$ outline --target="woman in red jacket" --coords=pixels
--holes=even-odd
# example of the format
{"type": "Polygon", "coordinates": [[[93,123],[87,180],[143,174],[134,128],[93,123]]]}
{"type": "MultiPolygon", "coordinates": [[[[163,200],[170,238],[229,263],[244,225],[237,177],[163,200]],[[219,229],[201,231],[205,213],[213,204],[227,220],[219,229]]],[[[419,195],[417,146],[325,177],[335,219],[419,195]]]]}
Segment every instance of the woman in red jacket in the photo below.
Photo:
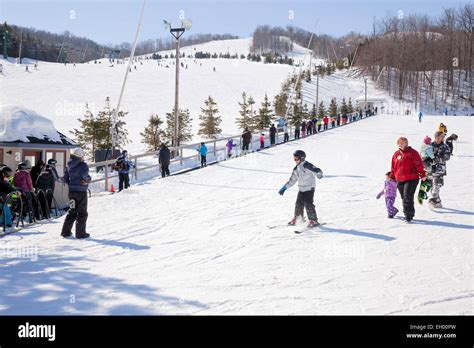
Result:
{"type": "Polygon", "coordinates": [[[395,179],[398,183],[397,186],[403,201],[403,209],[406,221],[411,222],[415,214],[414,201],[414,196],[420,177],[423,182],[426,178],[426,175],[423,163],[421,157],[418,152],[409,146],[407,138],[401,137],[396,141],[399,148],[393,155],[391,165],[391,178],[395,179]]]}

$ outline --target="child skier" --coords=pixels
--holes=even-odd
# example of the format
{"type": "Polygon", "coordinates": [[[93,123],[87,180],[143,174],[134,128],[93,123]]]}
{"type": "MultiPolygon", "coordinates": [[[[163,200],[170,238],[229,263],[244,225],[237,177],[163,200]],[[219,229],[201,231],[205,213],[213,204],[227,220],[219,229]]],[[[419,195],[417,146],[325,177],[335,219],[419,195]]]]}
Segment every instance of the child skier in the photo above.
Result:
{"type": "Polygon", "coordinates": [[[304,220],[303,216],[305,207],[309,221],[308,228],[314,227],[320,225],[317,218],[315,207],[313,202],[315,190],[315,184],[316,186],[314,175],[319,179],[323,178],[323,173],[321,169],[306,161],[306,156],[305,152],[301,150],[296,150],[293,155],[296,165],[294,168],[291,176],[287,183],[280,189],[279,194],[283,195],[286,190],[297,182],[298,184],[299,190],[295,207],[295,212],[294,217],[288,224],[292,226],[296,224],[298,219],[304,220]]]}
{"type": "Polygon", "coordinates": [[[422,159],[423,163],[424,166],[427,173],[431,172],[431,168],[434,157],[433,148],[431,144],[432,140],[429,136],[426,136],[423,141],[423,143],[420,149],[420,155],[422,159]]]}
{"type": "Polygon", "coordinates": [[[390,178],[390,172],[386,172],[386,180],[384,185],[384,189],[375,197],[379,200],[382,195],[385,195],[385,198],[386,206],[388,214],[388,218],[392,218],[398,213],[398,209],[394,207],[394,203],[396,198],[397,192],[397,183],[394,179],[390,178]]]}
{"type": "Polygon", "coordinates": [[[260,138],[260,149],[264,149],[265,138],[264,133],[261,133],[260,138]]]}
{"type": "Polygon", "coordinates": [[[228,141],[226,145],[228,155],[227,155],[229,159],[232,155],[232,150],[235,145],[236,144],[234,144],[232,139],[228,139],[228,141]]]}
{"type": "Polygon", "coordinates": [[[203,167],[207,166],[207,158],[206,158],[208,150],[204,142],[201,142],[201,144],[199,148],[196,150],[200,153],[201,161],[201,167],[203,167]]]}

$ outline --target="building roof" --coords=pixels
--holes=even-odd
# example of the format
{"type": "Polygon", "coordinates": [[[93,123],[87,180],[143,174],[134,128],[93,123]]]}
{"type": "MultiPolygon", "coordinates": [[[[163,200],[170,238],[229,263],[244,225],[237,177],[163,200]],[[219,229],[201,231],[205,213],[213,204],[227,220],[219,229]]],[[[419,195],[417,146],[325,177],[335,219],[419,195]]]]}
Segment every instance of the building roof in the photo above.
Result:
{"type": "Polygon", "coordinates": [[[12,144],[17,146],[22,143],[51,145],[63,147],[76,147],[80,145],[57,130],[51,120],[45,117],[40,115],[34,111],[26,108],[13,105],[0,105],[0,143],[5,144],[12,144]]]}

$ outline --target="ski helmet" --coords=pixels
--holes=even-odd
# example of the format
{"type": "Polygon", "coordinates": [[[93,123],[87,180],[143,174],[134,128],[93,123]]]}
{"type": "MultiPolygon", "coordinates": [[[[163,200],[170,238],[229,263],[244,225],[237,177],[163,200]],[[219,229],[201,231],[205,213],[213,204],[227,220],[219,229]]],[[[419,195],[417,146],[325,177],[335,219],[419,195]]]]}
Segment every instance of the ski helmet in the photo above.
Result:
{"type": "Polygon", "coordinates": [[[78,148],[74,149],[71,153],[71,155],[72,155],[79,158],[83,158],[85,155],[84,151],[80,148],[78,148]]]}
{"type": "Polygon", "coordinates": [[[429,136],[426,136],[424,139],[423,143],[427,145],[431,144],[432,140],[429,136]]]}
{"type": "Polygon", "coordinates": [[[55,166],[57,164],[57,160],[53,159],[49,159],[47,163],[47,164],[51,166],[55,166]]]}
{"type": "Polygon", "coordinates": [[[25,162],[20,162],[18,165],[18,170],[22,170],[26,169],[27,166],[25,162]]]}
{"type": "Polygon", "coordinates": [[[4,177],[8,177],[12,175],[13,172],[11,168],[7,166],[5,166],[1,168],[1,172],[4,177]]]}
{"type": "Polygon", "coordinates": [[[301,161],[304,161],[306,157],[306,155],[304,151],[300,150],[296,150],[293,154],[294,157],[296,157],[300,158],[301,161]]]}

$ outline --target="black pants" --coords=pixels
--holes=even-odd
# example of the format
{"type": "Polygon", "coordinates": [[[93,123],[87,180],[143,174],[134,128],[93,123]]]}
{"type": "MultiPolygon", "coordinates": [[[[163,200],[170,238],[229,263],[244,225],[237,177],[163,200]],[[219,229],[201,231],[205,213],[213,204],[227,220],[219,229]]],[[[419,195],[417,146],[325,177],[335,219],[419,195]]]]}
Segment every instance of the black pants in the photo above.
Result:
{"type": "Polygon", "coordinates": [[[314,204],[314,196],[315,190],[314,189],[304,192],[298,192],[297,199],[295,206],[295,217],[299,217],[299,216],[303,217],[304,212],[304,208],[305,208],[309,220],[317,221],[317,217],[314,204]]]}
{"type": "Polygon", "coordinates": [[[289,140],[289,134],[288,133],[284,133],[284,142],[288,142],[289,140]]]}
{"type": "Polygon", "coordinates": [[[163,179],[166,176],[170,176],[169,165],[170,164],[162,164],[161,167],[161,175],[163,179]]]}
{"type": "Polygon", "coordinates": [[[207,165],[207,160],[206,155],[201,155],[201,167],[203,167],[207,165]]]}
{"type": "Polygon", "coordinates": [[[328,124],[324,124],[324,130],[328,130],[328,124]]]}
{"type": "Polygon", "coordinates": [[[271,134],[270,139],[271,145],[274,145],[275,143],[275,135],[272,136],[271,134]]]}
{"type": "Polygon", "coordinates": [[[295,129],[294,138],[296,139],[300,139],[300,131],[299,129],[295,129]]]}
{"type": "Polygon", "coordinates": [[[87,205],[88,199],[87,192],[71,191],[69,193],[69,201],[70,207],[69,209],[63,225],[61,235],[65,237],[69,236],[73,233],[71,231],[74,224],[76,221],[76,230],[75,232],[76,238],[86,235],[86,224],[88,216],[87,205]]]}
{"type": "Polygon", "coordinates": [[[248,151],[249,149],[249,142],[245,141],[243,141],[242,150],[244,151],[248,151]]]}
{"type": "Polygon", "coordinates": [[[125,189],[129,188],[130,184],[129,183],[129,173],[119,173],[119,191],[123,190],[125,187],[125,189]]]}
{"type": "Polygon", "coordinates": [[[410,180],[401,182],[398,182],[397,186],[400,194],[402,198],[403,206],[403,211],[406,218],[411,219],[415,216],[414,199],[415,192],[418,185],[419,180],[418,179],[414,180],[410,180]]]}

